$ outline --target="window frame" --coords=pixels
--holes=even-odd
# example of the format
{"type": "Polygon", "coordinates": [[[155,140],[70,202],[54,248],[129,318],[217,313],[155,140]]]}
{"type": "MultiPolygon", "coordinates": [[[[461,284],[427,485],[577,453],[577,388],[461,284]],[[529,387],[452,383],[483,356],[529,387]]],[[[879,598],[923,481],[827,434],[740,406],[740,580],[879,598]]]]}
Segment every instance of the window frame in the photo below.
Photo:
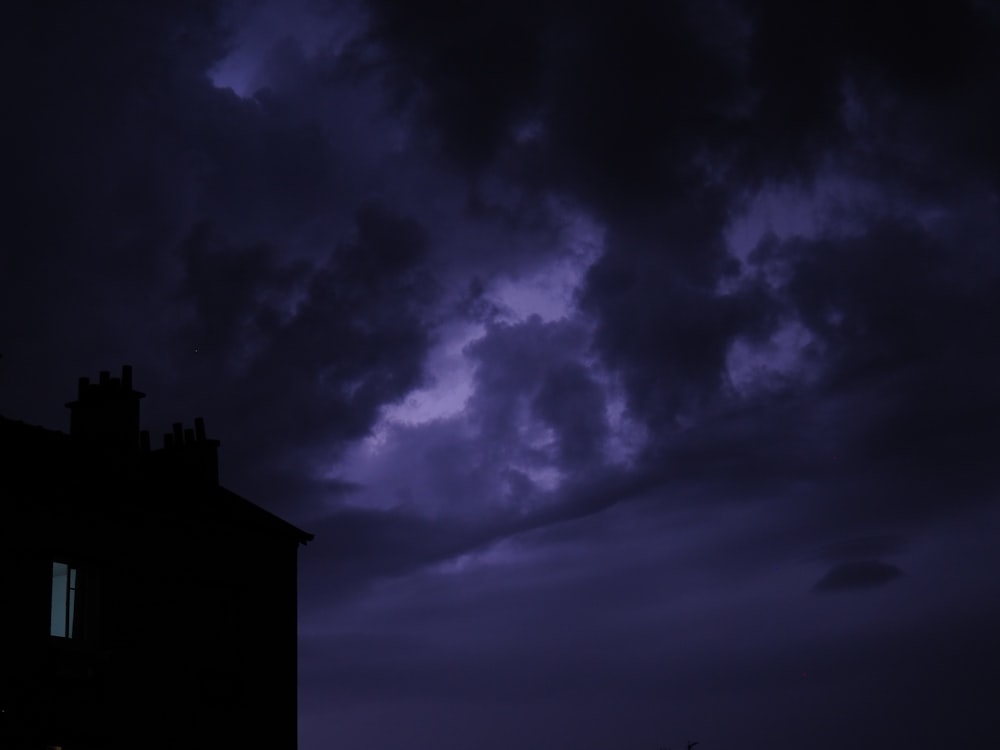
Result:
{"type": "Polygon", "coordinates": [[[50,622],[50,637],[70,641],[80,638],[77,625],[79,604],[78,598],[80,570],[79,566],[67,560],[55,558],[52,561],[51,573],[50,622]],[[65,566],[65,582],[62,586],[62,592],[57,591],[57,566],[65,566]],[[63,598],[61,606],[57,611],[57,594],[62,594],[63,598]]]}

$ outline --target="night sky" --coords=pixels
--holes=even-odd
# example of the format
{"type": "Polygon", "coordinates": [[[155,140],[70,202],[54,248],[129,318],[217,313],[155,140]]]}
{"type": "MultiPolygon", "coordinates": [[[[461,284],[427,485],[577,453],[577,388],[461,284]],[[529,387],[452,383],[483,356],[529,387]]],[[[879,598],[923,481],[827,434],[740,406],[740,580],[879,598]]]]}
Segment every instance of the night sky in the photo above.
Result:
{"type": "Polygon", "coordinates": [[[4,15],[4,213],[0,281],[0,414],[64,430],[78,377],[132,364],[155,447],[172,422],[205,416],[209,435],[219,439],[222,483],[317,536],[300,554],[300,743],[302,750],[610,750],[656,750],[700,740],[699,750],[1000,747],[1000,6],[988,0],[720,0],[599,2],[430,0],[205,2],[104,0],[94,3],[24,2],[4,15]]]}

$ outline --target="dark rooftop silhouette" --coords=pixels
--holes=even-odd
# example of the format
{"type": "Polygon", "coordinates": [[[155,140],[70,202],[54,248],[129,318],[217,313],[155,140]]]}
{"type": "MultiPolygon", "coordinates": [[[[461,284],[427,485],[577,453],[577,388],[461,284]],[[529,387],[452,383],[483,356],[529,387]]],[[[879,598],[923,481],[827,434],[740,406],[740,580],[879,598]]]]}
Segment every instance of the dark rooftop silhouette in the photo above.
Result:
{"type": "Polygon", "coordinates": [[[175,422],[160,448],[152,450],[148,433],[139,429],[141,393],[133,388],[131,367],[125,366],[119,378],[102,371],[96,383],[81,377],[76,399],[70,402],[69,434],[0,417],[0,454],[4,463],[0,488],[0,567],[6,607],[0,623],[0,744],[4,749],[58,747],[68,750],[137,747],[297,747],[297,655],[296,549],[314,537],[218,484],[218,441],[208,438],[202,418],[189,428],[175,422]]]}

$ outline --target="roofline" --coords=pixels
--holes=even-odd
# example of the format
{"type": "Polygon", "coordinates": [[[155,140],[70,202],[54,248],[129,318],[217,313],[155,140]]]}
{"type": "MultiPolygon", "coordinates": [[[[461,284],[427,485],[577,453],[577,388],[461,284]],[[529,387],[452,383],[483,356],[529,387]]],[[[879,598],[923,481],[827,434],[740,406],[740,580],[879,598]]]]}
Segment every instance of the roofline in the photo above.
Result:
{"type": "Polygon", "coordinates": [[[233,491],[219,484],[217,489],[224,494],[247,505],[256,513],[282,531],[295,538],[298,544],[305,545],[314,540],[315,535],[301,529],[282,518],[233,491]]]}
{"type": "MultiPolygon", "coordinates": [[[[294,539],[298,544],[305,545],[315,539],[314,535],[301,529],[239,494],[219,484],[215,484],[217,491],[251,509],[250,512],[259,516],[260,520],[268,524],[276,531],[294,539]]],[[[23,431],[39,436],[43,436],[48,440],[58,441],[67,446],[74,444],[71,436],[65,432],[44,427],[19,420],[10,418],[0,414],[0,425],[7,429],[23,431]]]]}

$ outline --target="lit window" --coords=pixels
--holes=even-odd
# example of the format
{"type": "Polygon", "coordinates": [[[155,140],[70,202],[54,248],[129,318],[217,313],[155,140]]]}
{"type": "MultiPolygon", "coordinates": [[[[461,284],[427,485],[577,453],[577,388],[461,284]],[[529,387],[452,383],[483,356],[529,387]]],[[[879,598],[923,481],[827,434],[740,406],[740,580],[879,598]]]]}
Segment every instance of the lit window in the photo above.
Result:
{"type": "Polygon", "coordinates": [[[50,632],[52,636],[73,638],[76,590],[77,584],[77,569],[65,563],[54,562],[52,569],[51,625],[50,632]]]}

